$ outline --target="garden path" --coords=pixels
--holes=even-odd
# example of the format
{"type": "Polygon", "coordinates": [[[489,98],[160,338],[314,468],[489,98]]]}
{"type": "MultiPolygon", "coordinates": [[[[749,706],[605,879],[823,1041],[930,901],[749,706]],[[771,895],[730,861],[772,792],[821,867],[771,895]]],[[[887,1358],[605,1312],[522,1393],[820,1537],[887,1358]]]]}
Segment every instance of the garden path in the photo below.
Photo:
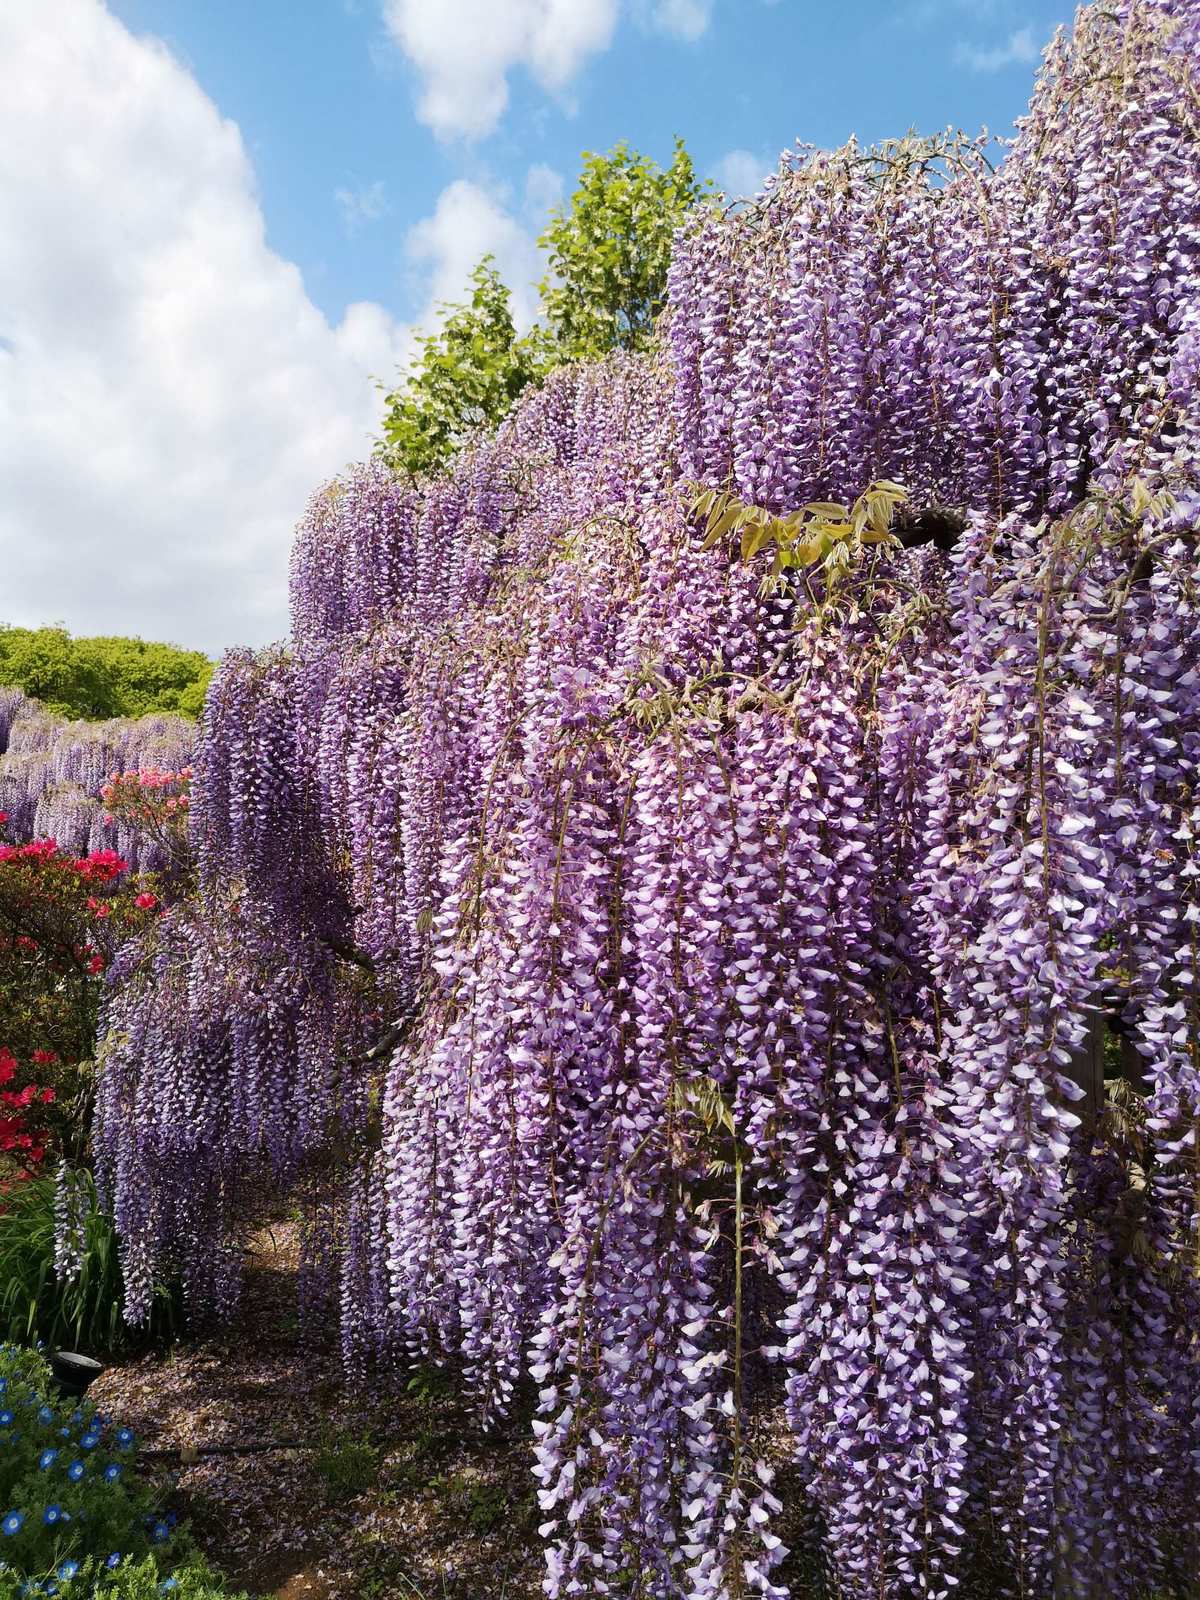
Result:
{"type": "Polygon", "coordinates": [[[155,1464],[155,1471],[179,1516],[189,1519],[204,1553],[242,1586],[277,1600],[534,1600],[542,1571],[525,1429],[509,1437],[481,1438],[450,1388],[431,1379],[401,1380],[398,1394],[349,1396],[339,1380],[336,1350],[314,1350],[301,1339],[296,1316],[298,1226],[290,1220],[259,1230],[251,1242],[242,1308],[235,1323],[216,1334],[113,1364],[93,1386],[97,1404],[133,1425],[147,1449],[303,1440],[308,1448],[155,1464]]]}

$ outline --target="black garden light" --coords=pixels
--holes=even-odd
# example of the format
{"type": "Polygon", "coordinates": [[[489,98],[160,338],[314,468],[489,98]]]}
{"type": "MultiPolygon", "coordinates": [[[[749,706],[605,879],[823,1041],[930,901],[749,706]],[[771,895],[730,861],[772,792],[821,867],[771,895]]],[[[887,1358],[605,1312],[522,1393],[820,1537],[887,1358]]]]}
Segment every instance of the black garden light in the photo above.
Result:
{"type": "Polygon", "coordinates": [[[102,1364],[91,1357],[78,1353],[58,1350],[50,1355],[50,1364],[55,1383],[63,1396],[81,1398],[103,1370],[102,1364]]]}

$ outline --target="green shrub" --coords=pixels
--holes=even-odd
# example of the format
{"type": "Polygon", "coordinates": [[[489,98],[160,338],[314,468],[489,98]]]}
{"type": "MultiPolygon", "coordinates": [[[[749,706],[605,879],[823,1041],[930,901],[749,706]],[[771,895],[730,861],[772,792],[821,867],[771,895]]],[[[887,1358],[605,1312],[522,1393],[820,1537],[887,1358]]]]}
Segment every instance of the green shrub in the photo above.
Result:
{"type": "Polygon", "coordinates": [[[173,1515],[163,1513],[155,1497],[136,1474],[133,1433],[101,1416],[90,1401],[65,1401],[54,1394],[49,1366],[36,1353],[0,1344],[0,1556],[6,1576],[40,1586],[30,1592],[57,1592],[90,1560],[93,1572],[154,1555],[160,1563],[170,1559],[176,1544],[173,1515]]]}
{"type": "MultiPolygon", "coordinates": [[[[99,1205],[92,1176],[82,1171],[75,1173],[83,1249],[78,1274],[66,1281],[55,1274],[55,1178],[50,1174],[13,1186],[0,1203],[0,1339],[28,1343],[40,1340],[50,1346],[92,1352],[114,1350],[133,1337],[121,1316],[124,1286],[113,1225],[99,1205]]],[[[179,1294],[160,1286],[155,1296],[150,1323],[138,1336],[158,1340],[176,1335],[182,1319],[179,1294]]]]}

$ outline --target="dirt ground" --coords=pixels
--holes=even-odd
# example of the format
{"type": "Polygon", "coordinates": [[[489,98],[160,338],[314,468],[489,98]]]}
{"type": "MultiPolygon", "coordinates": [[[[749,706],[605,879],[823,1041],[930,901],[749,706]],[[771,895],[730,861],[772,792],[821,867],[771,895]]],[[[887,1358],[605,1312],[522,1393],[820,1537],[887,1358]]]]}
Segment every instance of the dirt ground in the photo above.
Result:
{"type": "Polygon", "coordinates": [[[243,1307],[236,1323],[215,1336],[112,1364],[90,1391],[99,1405],[135,1428],[146,1450],[293,1442],[297,1448],[148,1464],[210,1559],[252,1594],[293,1600],[536,1600],[542,1573],[527,1431],[481,1437],[449,1387],[431,1378],[400,1379],[389,1398],[349,1395],[342,1385],[335,1351],[311,1351],[300,1340],[296,1315],[297,1229],[286,1222],[257,1234],[249,1258],[243,1307]]]}

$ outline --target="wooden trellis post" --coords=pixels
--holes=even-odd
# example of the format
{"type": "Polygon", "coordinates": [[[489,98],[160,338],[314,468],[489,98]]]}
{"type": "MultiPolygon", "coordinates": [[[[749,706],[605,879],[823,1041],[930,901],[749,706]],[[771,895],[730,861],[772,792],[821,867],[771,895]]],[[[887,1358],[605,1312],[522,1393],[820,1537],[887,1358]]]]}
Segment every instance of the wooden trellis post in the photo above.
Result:
{"type": "Polygon", "coordinates": [[[1145,1060],[1136,1046],[1132,1031],[1122,1018],[1125,996],[1121,990],[1110,988],[1096,995],[1089,1010],[1087,1031],[1073,1055],[1065,1074],[1084,1091],[1086,1099],[1079,1104],[1080,1115],[1089,1123],[1094,1123],[1103,1108],[1105,1097],[1106,1065],[1109,1069],[1107,1076],[1123,1078],[1140,1092],[1146,1093],[1150,1086],[1145,1060]],[[1114,1058],[1109,1042],[1114,1036],[1118,1042],[1118,1049],[1114,1058]]]}
{"type": "Polygon", "coordinates": [[[1079,1045],[1074,1049],[1065,1074],[1084,1092],[1086,1098],[1075,1108],[1084,1121],[1091,1127],[1099,1117],[1105,1098],[1105,1067],[1106,1047],[1110,1029],[1109,1013],[1102,995],[1088,1014],[1087,1030],[1079,1045]]]}

